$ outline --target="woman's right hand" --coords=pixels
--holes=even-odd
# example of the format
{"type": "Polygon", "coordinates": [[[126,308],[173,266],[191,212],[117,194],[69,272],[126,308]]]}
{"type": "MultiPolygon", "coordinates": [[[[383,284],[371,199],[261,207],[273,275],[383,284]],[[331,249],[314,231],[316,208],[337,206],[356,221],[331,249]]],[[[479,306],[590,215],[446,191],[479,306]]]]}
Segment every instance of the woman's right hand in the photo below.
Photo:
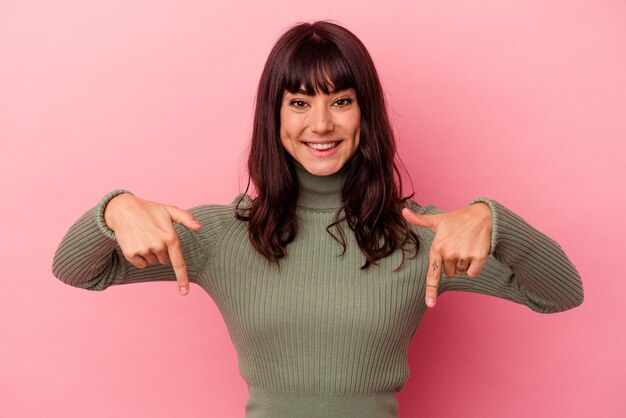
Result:
{"type": "Polygon", "coordinates": [[[189,282],[187,269],[178,235],[172,223],[176,222],[196,231],[202,227],[190,212],[172,206],[149,201],[142,199],[130,194],[120,194],[109,201],[104,212],[104,219],[107,226],[114,231],[116,239],[125,257],[130,263],[139,268],[143,268],[150,264],[167,264],[171,262],[176,276],[180,294],[185,296],[189,292],[189,282]]]}

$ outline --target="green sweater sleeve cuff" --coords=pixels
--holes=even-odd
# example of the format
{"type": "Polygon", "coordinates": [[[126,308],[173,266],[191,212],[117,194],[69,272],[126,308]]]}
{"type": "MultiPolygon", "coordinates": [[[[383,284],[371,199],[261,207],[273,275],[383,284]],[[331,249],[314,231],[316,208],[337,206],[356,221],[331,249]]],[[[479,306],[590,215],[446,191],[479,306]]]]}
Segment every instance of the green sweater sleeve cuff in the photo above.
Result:
{"type": "Polygon", "coordinates": [[[104,218],[104,212],[107,204],[115,197],[121,194],[129,194],[134,195],[133,193],[127,190],[123,189],[116,189],[106,194],[100,201],[96,207],[95,217],[96,223],[101,232],[111,240],[116,240],[114,232],[106,224],[104,218]]]}
{"type": "Polygon", "coordinates": [[[495,250],[496,246],[498,242],[499,234],[498,222],[499,218],[499,204],[493,200],[483,197],[479,197],[472,200],[468,205],[472,205],[476,203],[483,203],[488,205],[491,211],[492,217],[492,226],[491,245],[489,253],[491,255],[495,250]]]}

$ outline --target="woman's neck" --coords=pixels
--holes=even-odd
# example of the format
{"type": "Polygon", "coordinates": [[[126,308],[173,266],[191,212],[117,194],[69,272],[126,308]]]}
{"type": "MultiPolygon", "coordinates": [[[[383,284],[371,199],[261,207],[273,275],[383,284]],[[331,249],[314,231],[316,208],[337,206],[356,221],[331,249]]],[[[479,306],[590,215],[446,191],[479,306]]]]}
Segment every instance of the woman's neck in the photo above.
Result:
{"type": "Polygon", "coordinates": [[[299,185],[299,194],[297,204],[300,207],[317,210],[334,210],[339,209],[342,205],[341,194],[343,182],[346,170],[345,166],[341,168],[338,172],[327,176],[317,176],[308,172],[299,162],[294,162],[297,177],[299,185]]]}

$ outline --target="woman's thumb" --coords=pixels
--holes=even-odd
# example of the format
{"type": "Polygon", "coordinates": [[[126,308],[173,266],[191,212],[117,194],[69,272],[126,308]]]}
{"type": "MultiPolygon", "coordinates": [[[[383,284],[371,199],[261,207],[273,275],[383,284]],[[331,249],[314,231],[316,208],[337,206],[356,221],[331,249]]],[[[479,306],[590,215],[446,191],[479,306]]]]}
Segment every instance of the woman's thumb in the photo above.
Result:
{"type": "Polygon", "coordinates": [[[432,229],[436,228],[436,223],[434,218],[438,215],[425,215],[417,214],[413,212],[407,208],[402,209],[402,214],[408,222],[414,225],[419,226],[426,227],[432,229]]]}
{"type": "Polygon", "coordinates": [[[172,220],[189,228],[194,230],[198,230],[202,228],[202,226],[200,223],[189,211],[183,210],[174,206],[164,205],[170,216],[172,220]]]}

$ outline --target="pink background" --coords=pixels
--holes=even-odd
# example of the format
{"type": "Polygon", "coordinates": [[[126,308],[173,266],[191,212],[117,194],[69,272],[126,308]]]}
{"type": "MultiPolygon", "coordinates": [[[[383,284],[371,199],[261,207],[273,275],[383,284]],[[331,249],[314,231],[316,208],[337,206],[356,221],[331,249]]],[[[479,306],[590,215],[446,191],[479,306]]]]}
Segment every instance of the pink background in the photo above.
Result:
{"type": "Polygon", "coordinates": [[[353,30],[370,49],[385,87],[404,162],[413,178],[417,200],[450,210],[463,206],[473,197],[486,195],[502,202],[559,242],[582,274],[587,298],[581,307],[563,314],[541,315],[521,306],[479,294],[447,293],[427,315],[410,348],[411,376],[400,398],[400,417],[614,417],[626,415],[626,316],[623,309],[626,189],[626,3],[622,1],[471,1],[459,0],[388,2],[366,6],[362,1],[268,2],[136,1],[4,1],[0,5],[0,258],[0,415],[8,417],[241,417],[248,392],[238,373],[235,353],[219,313],[209,296],[193,285],[189,297],[179,297],[175,283],[150,283],[113,287],[100,294],[66,286],[51,275],[52,253],[71,224],[110,190],[123,187],[144,198],[188,208],[203,203],[228,203],[245,186],[244,164],[251,127],[254,92],[268,51],[284,29],[299,21],[331,18],[353,30]]]}

